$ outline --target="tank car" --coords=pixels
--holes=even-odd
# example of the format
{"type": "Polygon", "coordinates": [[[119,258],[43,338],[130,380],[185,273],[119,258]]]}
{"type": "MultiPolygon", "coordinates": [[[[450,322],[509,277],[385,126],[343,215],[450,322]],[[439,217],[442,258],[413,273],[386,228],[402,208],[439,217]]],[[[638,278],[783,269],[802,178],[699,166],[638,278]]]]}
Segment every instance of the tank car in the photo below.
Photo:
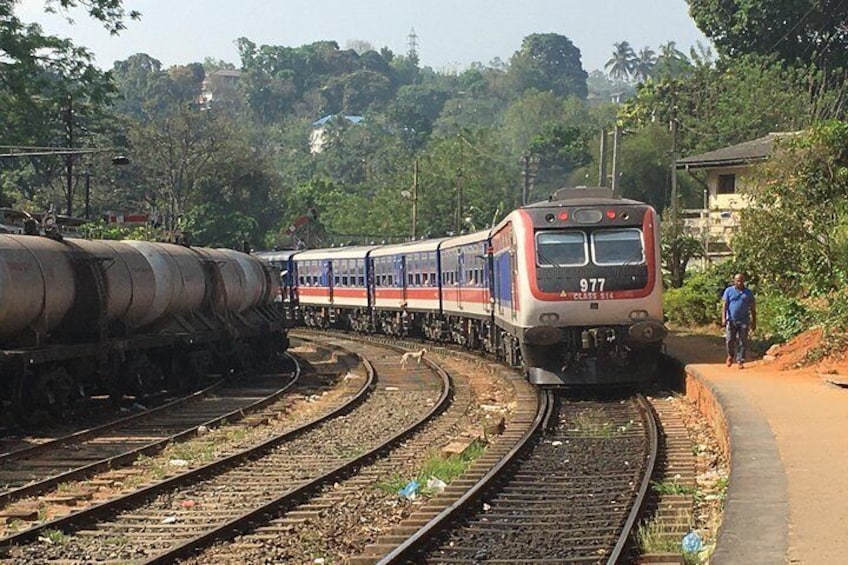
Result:
{"type": "Polygon", "coordinates": [[[234,372],[253,365],[260,359],[268,359],[287,346],[284,315],[270,307],[278,284],[273,267],[252,257],[229,249],[191,248],[173,244],[132,241],[106,241],[50,238],[27,235],[0,235],[0,401],[24,417],[41,412],[67,414],[79,398],[100,393],[142,395],[176,386],[190,387],[206,372],[234,372]]]}
{"type": "Polygon", "coordinates": [[[542,385],[631,383],[647,381],[654,374],[664,336],[658,215],[651,206],[637,201],[615,198],[607,189],[561,189],[547,201],[529,205],[512,212],[492,230],[495,322],[502,331],[505,356],[514,361],[520,357],[531,382],[542,385]]]}

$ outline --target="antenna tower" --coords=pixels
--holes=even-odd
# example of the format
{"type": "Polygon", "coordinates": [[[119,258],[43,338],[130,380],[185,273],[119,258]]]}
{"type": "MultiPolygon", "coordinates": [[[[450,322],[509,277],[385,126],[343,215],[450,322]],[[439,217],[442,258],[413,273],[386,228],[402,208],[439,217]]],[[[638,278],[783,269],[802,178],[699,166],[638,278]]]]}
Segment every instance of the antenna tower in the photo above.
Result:
{"type": "Polygon", "coordinates": [[[413,27],[410,32],[408,36],[408,57],[411,59],[418,60],[418,54],[417,35],[413,27]]]}

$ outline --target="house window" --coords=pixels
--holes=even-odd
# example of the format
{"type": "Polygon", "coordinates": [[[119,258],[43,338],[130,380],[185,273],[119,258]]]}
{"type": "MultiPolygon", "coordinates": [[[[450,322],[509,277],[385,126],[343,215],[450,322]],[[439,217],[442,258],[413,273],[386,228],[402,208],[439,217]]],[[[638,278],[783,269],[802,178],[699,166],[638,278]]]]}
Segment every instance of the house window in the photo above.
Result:
{"type": "Polygon", "coordinates": [[[718,174],[718,179],[717,194],[731,194],[735,193],[735,180],[736,176],[733,174],[718,174]]]}

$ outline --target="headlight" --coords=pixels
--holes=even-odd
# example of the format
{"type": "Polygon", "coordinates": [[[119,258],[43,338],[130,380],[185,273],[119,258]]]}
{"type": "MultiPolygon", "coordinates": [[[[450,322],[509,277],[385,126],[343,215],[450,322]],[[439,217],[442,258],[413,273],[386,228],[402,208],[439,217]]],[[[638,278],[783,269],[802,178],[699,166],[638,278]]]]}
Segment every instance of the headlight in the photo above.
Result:
{"type": "Polygon", "coordinates": [[[558,313],[544,313],[539,316],[540,322],[544,324],[551,324],[559,321],[560,317],[558,313]]]}
{"type": "Polygon", "coordinates": [[[629,313],[629,318],[634,321],[639,321],[646,320],[650,317],[648,311],[644,310],[634,310],[629,313]]]}

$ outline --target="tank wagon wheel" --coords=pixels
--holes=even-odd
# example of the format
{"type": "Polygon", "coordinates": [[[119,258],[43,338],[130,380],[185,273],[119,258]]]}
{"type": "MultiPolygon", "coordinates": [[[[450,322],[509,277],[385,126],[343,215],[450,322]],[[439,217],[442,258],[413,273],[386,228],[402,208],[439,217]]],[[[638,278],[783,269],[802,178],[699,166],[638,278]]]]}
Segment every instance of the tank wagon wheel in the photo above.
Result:
{"type": "Polygon", "coordinates": [[[148,355],[140,354],[135,355],[127,362],[122,371],[125,376],[127,385],[126,390],[139,396],[147,396],[157,392],[161,391],[164,385],[164,375],[161,369],[149,359],[148,355]]]}
{"type": "Polygon", "coordinates": [[[46,419],[60,419],[73,413],[75,404],[79,396],[79,386],[75,379],[63,366],[47,366],[38,368],[35,372],[26,374],[17,381],[15,389],[15,404],[19,421],[26,423],[34,423],[46,419]]]}
{"type": "Polygon", "coordinates": [[[169,382],[174,383],[179,390],[186,392],[196,390],[205,376],[212,371],[213,361],[212,357],[209,351],[205,350],[198,350],[196,351],[186,351],[175,354],[172,358],[169,382]]]}

